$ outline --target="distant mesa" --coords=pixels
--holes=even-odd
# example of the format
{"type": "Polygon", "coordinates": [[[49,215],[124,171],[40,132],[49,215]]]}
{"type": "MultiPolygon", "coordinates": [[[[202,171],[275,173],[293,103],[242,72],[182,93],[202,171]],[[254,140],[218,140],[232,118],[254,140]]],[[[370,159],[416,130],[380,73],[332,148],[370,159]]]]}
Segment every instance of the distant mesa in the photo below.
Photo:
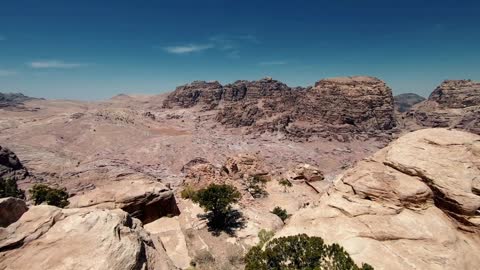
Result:
{"type": "Polygon", "coordinates": [[[374,77],[360,76],[325,79],[317,82],[314,87],[300,87],[292,88],[281,82],[270,78],[253,81],[240,80],[230,84],[222,85],[218,82],[211,82],[197,81],[176,88],[166,99],[162,105],[166,108],[173,108],[177,107],[186,108],[197,106],[203,110],[217,110],[216,120],[227,127],[246,127],[253,132],[281,132],[290,137],[305,138],[312,136],[330,137],[334,136],[339,140],[348,140],[353,136],[364,134],[371,135],[381,135],[395,127],[393,108],[393,98],[391,90],[384,82],[374,77]]]}

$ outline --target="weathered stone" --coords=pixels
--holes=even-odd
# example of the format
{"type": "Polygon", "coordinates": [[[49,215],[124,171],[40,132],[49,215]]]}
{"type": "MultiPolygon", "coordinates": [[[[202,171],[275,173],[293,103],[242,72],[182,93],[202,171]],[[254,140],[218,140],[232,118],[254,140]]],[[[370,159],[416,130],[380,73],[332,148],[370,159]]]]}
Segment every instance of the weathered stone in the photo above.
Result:
{"type": "Polygon", "coordinates": [[[179,211],[175,199],[173,192],[167,188],[164,184],[158,182],[148,181],[121,181],[99,186],[94,189],[83,194],[76,195],[69,199],[70,203],[68,208],[88,208],[113,209],[119,208],[129,213],[134,217],[139,219],[145,224],[167,215],[178,215],[179,211]]]}
{"type": "Polygon", "coordinates": [[[402,113],[407,111],[413,106],[425,100],[425,98],[421,96],[414,93],[405,93],[395,96],[394,97],[394,106],[396,111],[402,113]]]}
{"type": "Polygon", "coordinates": [[[6,227],[12,223],[16,222],[28,209],[28,208],[24,200],[19,199],[11,197],[6,198],[0,198],[0,227],[6,227]]]}
{"type": "Polygon", "coordinates": [[[5,147],[0,146],[0,178],[11,178],[15,180],[15,181],[24,179],[28,175],[28,171],[22,164],[14,152],[5,147]]]}
{"type": "Polygon", "coordinates": [[[324,180],[324,176],[320,169],[316,167],[309,164],[299,164],[294,168],[286,172],[285,175],[288,180],[295,181],[304,181],[311,182],[320,181],[324,180]]]}
{"type": "Polygon", "coordinates": [[[480,247],[480,224],[477,210],[480,205],[480,197],[477,192],[479,187],[480,137],[470,133],[440,129],[427,129],[407,134],[375,154],[372,158],[364,160],[338,178],[334,185],[320,200],[318,205],[303,209],[293,215],[285,228],[278,233],[276,237],[303,233],[324,238],[328,243],[335,242],[341,244],[357,263],[369,263],[376,269],[476,269],[480,263],[480,259],[476,254],[480,247]]]}
{"type": "Polygon", "coordinates": [[[42,205],[33,207],[28,211],[17,221],[5,229],[0,229],[0,269],[30,269],[34,270],[53,269],[103,269],[123,269],[127,270],[146,269],[175,269],[163,250],[155,248],[149,235],[142,227],[140,221],[131,218],[127,213],[119,210],[77,209],[62,209],[51,206],[42,205]]]}

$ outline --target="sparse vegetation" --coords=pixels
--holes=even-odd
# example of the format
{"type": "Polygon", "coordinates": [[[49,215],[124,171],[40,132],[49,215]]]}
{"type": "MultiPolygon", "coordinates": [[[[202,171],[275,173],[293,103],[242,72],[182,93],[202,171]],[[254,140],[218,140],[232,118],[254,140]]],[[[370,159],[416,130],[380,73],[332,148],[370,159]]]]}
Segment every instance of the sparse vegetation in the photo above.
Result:
{"type": "Polygon", "coordinates": [[[259,175],[254,175],[256,176],[252,176],[247,179],[247,191],[255,198],[260,198],[268,196],[268,192],[265,189],[267,181],[268,180],[264,177],[259,175]]]}
{"type": "Polygon", "coordinates": [[[181,192],[181,198],[184,199],[193,199],[196,193],[195,189],[190,185],[186,185],[182,191],[181,192]]]}
{"type": "Polygon", "coordinates": [[[287,212],[287,210],[282,208],[278,206],[277,206],[272,210],[271,214],[272,213],[276,215],[284,222],[290,216],[287,212]]]}
{"type": "Polygon", "coordinates": [[[287,192],[287,188],[292,187],[292,183],[287,179],[283,178],[284,179],[279,180],[279,184],[284,187],[284,192],[287,192]]]}
{"type": "Polygon", "coordinates": [[[324,243],[323,239],[319,237],[310,237],[305,234],[277,238],[271,241],[263,248],[257,245],[251,248],[245,258],[246,270],[295,269],[321,269],[344,270],[373,270],[373,267],[365,263],[361,267],[357,266],[346,251],[342,247],[337,244],[328,245],[324,243]]]}
{"type": "Polygon", "coordinates": [[[221,227],[225,225],[228,212],[231,210],[231,204],[236,203],[242,197],[239,191],[233,186],[224,184],[220,185],[215,184],[211,184],[206,188],[200,189],[192,199],[192,200],[200,205],[206,211],[211,211],[212,215],[212,225],[221,227]]]}
{"type": "Polygon", "coordinates": [[[57,206],[58,207],[63,208],[69,204],[68,199],[69,196],[65,189],[59,189],[53,188],[43,184],[35,184],[30,190],[31,196],[36,206],[45,202],[49,205],[57,206]]]}
{"type": "Polygon", "coordinates": [[[13,197],[17,198],[24,199],[25,197],[24,191],[18,188],[17,184],[15,179],[11,178],[0,178],[0,198],[9,197],[13,197]]]}

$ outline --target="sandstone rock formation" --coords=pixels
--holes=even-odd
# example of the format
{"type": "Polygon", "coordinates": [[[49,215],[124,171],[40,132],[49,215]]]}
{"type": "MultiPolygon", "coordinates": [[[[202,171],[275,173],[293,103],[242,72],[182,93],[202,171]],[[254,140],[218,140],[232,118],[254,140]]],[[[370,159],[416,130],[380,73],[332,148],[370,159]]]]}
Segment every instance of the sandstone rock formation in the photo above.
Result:
{"type": "Polygon", "coordinates": [[[463,129],[480,135],[480,83],[469,80],[450,80],[444,82],[433,91],[428,100],[418,104],[405,114],[404,118],[406,129],[416,129],[426,127],[446,127],[463,129]]]}
{"type": "Polygon", "coordinates": [[[396,111],[402,113],[407,111],[413,106],[425,100],[425,98],[417,94],[413,93],[405,93],[395,96],[394,97],[394,106],[396,111]]]}
{"type": "Polygon", "coordinates": [[[168,96],[164,102],[164,107],[169,108],[175,107],[188,108],[198,104],[204,109],[217,109],[216,120],[227,127],[248,127],[251,132],[281,132],[292,137],[309,137],[315,135],[325,137],[331,137],[341,140],[346,140],[354,134],[360,134],[377,135],[390,130],[395,126],[393,110],[393,99],[390,88],[377,78],[356,76],[352,77],[325,79],[316,83],[314,87],[302,88],[291,88],[281,82],[268,78],[257,81],[238,81],[232,84],[223,86],[216,82],[195,82],[178,88],[168,96]]]}
{"type": "Polygon", "coordinates": [[[480,178],[480,136],[465,132],[442,129],[426,129],[407,134],[348,171],[336,181],[334,186],[320,200],[318,205],[303,209],[293,215],[287,225],[276,237],[301,233],[322,237],[328,242],[336,242],[343,246],[357,263],[364,262],[371,264],[375,269],[477,269],[480,264],[480,258],[476,255],[480,249],[480,218],[478,210],[480,206],[479,182],[480,178]]]}
{"type": "Polygon", "coordinates": [[[143,180],[135,181],[120,181],[98,186],[94,189],[83,194],[76,195],[69,199],[70,203],[68,208],[80,208],[121,209],[127,212],[133,217],[140,219],[144,224],[148,223],[167,215],[178,215],[179,211],[175,199],[173,192],[160,182],[156,182],[143,180]]]}
{"type": "Polygon", "coordinates": [[[24,200],[19,199],[17,198],[9,197],[7,198],[0,198],[0,227],[6,227],[12,223],[16,222],[28,209],[28,208],[24,200]]]}
{"type": "Polygon", "coordinates": [[[0,269],[30,269],[35,270],[52,269],[76,269],[80,270],[89,269],[123,269],[127,270],[146,269],[175,269],[162,248],[155,247],[150,237],[143,228],[139,221],[131,218],[128,214],[120,210],[72,209],[61,209],[50,206],[42,205],[33,207],[16,222],[4,229],[0,229],[0,269]]]}

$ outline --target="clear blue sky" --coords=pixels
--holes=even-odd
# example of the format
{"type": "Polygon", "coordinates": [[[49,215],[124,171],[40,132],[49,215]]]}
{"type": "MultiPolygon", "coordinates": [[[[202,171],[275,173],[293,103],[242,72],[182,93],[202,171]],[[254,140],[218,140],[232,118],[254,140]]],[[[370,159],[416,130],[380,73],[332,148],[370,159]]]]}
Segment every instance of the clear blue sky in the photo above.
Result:
{"type": "Polygon", "coordinates": [[[158,93],[171,90],[176,86],[194,80],[216,80],[226,83],[239,79],[255,80],[269,75],[292,86],[307,86],[324,77],[356,75],[371,75],[384,79],[395,93],[412,92],[427,95],[444,79],[480,79],[480,1],[432,1],[416,0],[390,1],[348,0],[326,1],[239,0],[111,1],[90,0],[66,1],[38,1],[13,0],[0,2],[0,91],[19,91],[32,96],[52,98],[95,99],[107,98],[119,93],[158,93]]]}

